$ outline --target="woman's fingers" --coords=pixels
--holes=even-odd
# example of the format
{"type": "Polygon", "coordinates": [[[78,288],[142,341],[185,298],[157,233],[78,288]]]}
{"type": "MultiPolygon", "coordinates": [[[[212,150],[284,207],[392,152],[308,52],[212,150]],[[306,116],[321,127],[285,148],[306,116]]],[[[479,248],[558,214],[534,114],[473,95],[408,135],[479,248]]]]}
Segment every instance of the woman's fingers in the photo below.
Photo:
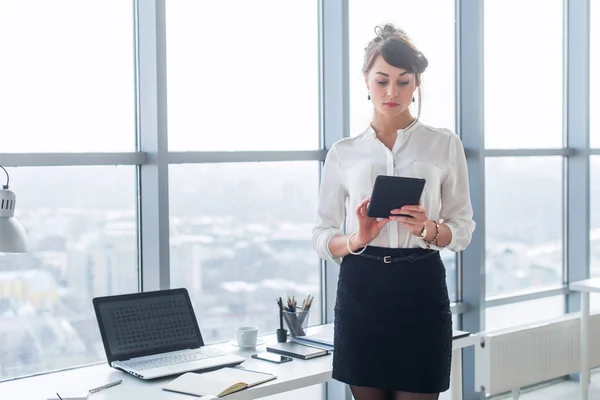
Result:
{"type": "Polygon", "coordinates": [[[426,213],[426,209],[422,206],[418,205],[407,205],[407,206],[400,207],[402,208],[392,210],[391,212],[397,214],[401,213],[414,212],[426,213]]]}
{"type": "Polygon", "coordinates": [[[377,221],[377,227],[380,231],[390,220],[391,219],[382,219],[377,221]]]}
{"type": "Polygon", "coordinates": [[[370,200],[370,198],[367,198],[360,203],[357,208],[356,211],[357,216],[367,217],[366,216],[366,212],[367,206],[370,200]]]}
{"type": "Polygon", "coordinates": [[[400,209],[402,210],[413,211],[417,212],[426,213],[427,212],[426,208],[420,205],[414,206],[410,206],[404,206],[400,209]]]}
{"type": "Polygon", "coordinates": [[[370,198],[368,198],[362,201],[360,207],[361,205],[361,209],[365,210],[365,214],[366,214],[366,210],[370,201],[370,198]]]}
{"type": "Polygon", "coordinates": [[[412,211],[402,211],[402,214],[392,215],[389,217],[393,219],[400,218],[407,218],[411,220],[423,221],[427,219],[427,214],[423,213],[420,213],[412,211]]]}
{"type": "Polygon", "coordinates": [[[406,209],[405,208],[392,210],[391,212],[392,214],[391,218],[394,220],[401,221],[401,220],[396,218],[407,218],[403,216],[406,215],[413,217],[408,219],[410,219],[422,222],[428,219],[428,217],[425,209],[417,206],[416,208],[412,208],[406,209]]]}
{"type": "Polygon", "coordinates": [[[361,215],[362,217],[362,215],[361,211],[363,206],[362,203],[358,205],[356,209],[356,215],[360,217],[361,215]]]}
{"type": "Polygon", "coordinates": [[[390,216],[391,219],[399,221],[406,220],[423,222],[427,219],[427,215],[423,213],[411,212],[403,211],[401,215],[394,215],[390,216]]]}
{"type": "Polygon", "coordinates": [[[410,218],[412,217],[397,216],[399,217],[390,217],[390,219],[397,221],[403,224],[412,226],[423,225],[424,219],[410,218]]]}

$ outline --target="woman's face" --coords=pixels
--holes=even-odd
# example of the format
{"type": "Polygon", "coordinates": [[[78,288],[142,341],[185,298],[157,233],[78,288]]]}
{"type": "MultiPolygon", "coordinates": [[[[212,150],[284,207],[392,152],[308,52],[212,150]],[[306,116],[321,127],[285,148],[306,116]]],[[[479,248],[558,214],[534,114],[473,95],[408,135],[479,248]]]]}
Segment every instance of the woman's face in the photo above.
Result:
{"type": "Polygon", "coordinates": [[[391,117],[402,114],[408,109],[412,101],[416,87],[415,75],[403,69],[392,66],[385,61],[382,56],[378,56],[365,78],[368,90],[370,91],[371,100],[375,108],[381,113],[391,117]]]}

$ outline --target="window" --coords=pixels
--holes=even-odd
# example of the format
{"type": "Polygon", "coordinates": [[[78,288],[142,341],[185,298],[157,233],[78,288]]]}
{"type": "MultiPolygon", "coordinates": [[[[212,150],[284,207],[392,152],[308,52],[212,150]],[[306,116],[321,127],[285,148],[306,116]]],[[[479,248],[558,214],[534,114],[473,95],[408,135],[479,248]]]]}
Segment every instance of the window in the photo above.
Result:
{"type": "Polygon", "coordinates": [[[212,2],[171,0],[166,3],[169,149],[177,151],[272,150],[309,150],[319,148],[319,120],[318,1],[289,2],[274,0],[212,2]]]}
{"type": "MultiPolygon", "coordinates": [[[[367,99],[367,90],[362,72],[364,49],[375,34],[374,30],[375,26],[390,22],[405,30],[416,46],[428,59],[429,65],[422,78],[422,90],[423,94],[421,120],[428,125],[455,130],[455,1],[441,0],[400,1],[396,0],[373,0],[369,1],[349,2],[349,25],[350,111],[350,136],[356,136],[369,125],[372,117],[373,107],[367,99]]],[[[418,112],[417,101],[410,111],[416,116],[418,112]]]]}
{"type": "Polygon", "coordinates": [[[92,297],[138,291],[138,278],[135,173],[134,167],[49,167],[39,168],[9,168],[11,187],[17,195],[16,217],[27,231],[30,249],[26,254],[0,254],[0,380],[103,361],[105,357],[92,305],[92,297]]]}
{"type": "Polygon", "coordinates": [[[444,264],[446,268],[446,280],[448,289],[449,297],[451,301],[457,301],[457,276],[456,257],[456,253],[446,249],[442,249],[440,255],[444,264]]]}
{"type": "Polygon", "coordinates": [[[3,137],[1,152],[80,152],[133,151],[135,147],[134,103],[133,10],[131,2],[119,0],[108,0],[100,2],[85,2],[70,0],[48,2],[39,0],[23,2],[0,1],[0,62],[0,131],[3,137]]]}
{"type": "Polygon", "coordinates": [[[487,0],[484,7],[485,65],[485,148],[562,148],[563,66],[563,0],[487,0]],[[535,29],[532,29],[532,21],[535,21],[535,29]]]}
{"type": "Polygon", "coordinates": [[[205,164],[193,165],[173,165],[169,167],[171,228],[171,287],[186,287],[190,293],[205,340],[211,342],[235,337],[235,326],[250,325],[259,326],[259,333],[273,333],[278,326],[276,298],[295,295],[301,302],[309,293],[315,297],[309,318],[309,325],[320,324],[320,262],[312,247],[312,228],[316,219],[319,161],[301,162],[205,164]]]}
{"type": "Polygon", "coordinates": [[[600,6],[597,1],[591,1],[590,4],[590,87],[590,123],[591,147],[600,148],[600,119],[594,110],[600,109],[600,79],[596,71],[600,70],[600,28],[598,25],[600,22],[600,6]]]}
{"type": "Polygon", "coordinates": [[[563,295],[558,295],[539,299],[524,301],[505,305],[486,308],[486,313],[485,330],[494,330],[503,329],[526,324],[531,324],[545,320],[555,318],[564,315],[564,305],[565,300],[563,295]]]}
{"type": "Polygon", "coordinates": [[[591,196],[590,201],[590,217],[591,219],[590,224],[591,228],[590,237],[590,276],[600,276],[600,210],[597,208],[600,203],[600,156],[591,156],[590,177],[590,192],[591,196]]]}
{"type": "Polygon", "coordinates": [[[540,157],[508,158],[487,158],[486,163],[485,191],[486,205],[485,209],[486,227],[486,294],[492,296],[522,290],[562,284],[562,256],[563,252],[562,231],[562,157],[540,157]]]}

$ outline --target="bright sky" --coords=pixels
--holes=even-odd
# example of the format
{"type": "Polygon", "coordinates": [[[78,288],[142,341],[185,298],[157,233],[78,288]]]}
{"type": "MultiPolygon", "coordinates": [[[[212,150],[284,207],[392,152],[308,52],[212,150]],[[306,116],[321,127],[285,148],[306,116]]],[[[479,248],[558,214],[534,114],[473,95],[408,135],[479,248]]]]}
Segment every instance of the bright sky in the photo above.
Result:
{"type": "MultiPolygon", "coordinates": [[[[313,149],[318,147],[318,41],[316,1],[242,0],[215,2],[168,0],[167,7],[169,150],[272,150],[313,149]]],[[[79,0],[23,1],[0,0],[0,131],[3,139],[0,152],[88,151],[134,151],[132,3],[128,1],[83,2],[79,0]]],[[[562,0],[486,0],[485,31],[486,146],[495,148],[556,147],[562,146],[562,0]]],[[[424,106],[421,120],[430,125],[454,129],[454,6],[451,0],[351,0],[350,5],[350,84],[351,134],[357,134],[368,122],[372,112],[360,70],[364,47],[372,37],[374,25],[389,21],[405,29],[431,62],[424,76],[424,106]]],[[[600,21],[598,2],[592,2],[591,30],[592,72],[600,68],[600,30],[594,21],[600,21]]],[[[591,77],[591,111],[600,107],[600,82],[594,73],[591,77]]],[[[592,120],[592,145],[600,148],[600,130],[597,120],[592,120]]]]}

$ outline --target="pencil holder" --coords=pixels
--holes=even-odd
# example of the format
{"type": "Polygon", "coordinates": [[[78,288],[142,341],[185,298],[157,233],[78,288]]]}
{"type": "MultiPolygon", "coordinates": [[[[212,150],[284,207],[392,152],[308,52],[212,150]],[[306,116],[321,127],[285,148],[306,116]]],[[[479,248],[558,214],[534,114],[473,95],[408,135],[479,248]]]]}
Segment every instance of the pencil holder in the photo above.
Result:
{"type": "Polygon", "coordinates": [[[305,336],[306,329],[308,325],[308,319],[310,310],[305,310],[303,311],[299,310],[295,312],[283,311],[283,317],[285,320],[288,327],[289,332],[292,337],[305,336]]]}

